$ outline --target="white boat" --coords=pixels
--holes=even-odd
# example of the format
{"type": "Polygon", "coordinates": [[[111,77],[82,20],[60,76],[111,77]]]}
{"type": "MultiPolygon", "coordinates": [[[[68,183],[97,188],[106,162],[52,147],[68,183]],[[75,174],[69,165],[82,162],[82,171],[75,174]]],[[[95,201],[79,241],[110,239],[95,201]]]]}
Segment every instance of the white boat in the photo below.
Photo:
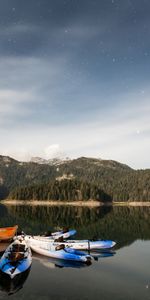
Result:
{"type": "Polygon", "coordinates": [[[28,247],[25,241],[26,240],[19,238],[21,239],[17,239],[12,243],[11,243],[5,251],[3,255],[0,260],[0,271],[3,273],[7,274],[12,279],[17,275],[24,272],[30,268],[32,261],[32,256],[31,252],[30,247],[28,247]]]}
{"type": "MultiPolygon", "coordinates": [[[[70,248],[78,250],[87,250],[106,249],[110,249],[116,245],[116,242],[115,242],[111,240],[99,240],[95,241],[91,240],[63,240],[62,237],[58,238],[54,240],[50,238],[38,236],[33,236],[34,240],[38,240],[42,242],[43,241],[49,243],[54,243],[52,244],[56,247],[62,244],[65,245],[65,248],[70,248]]],[[[27,240],[31,238],[31,236],[26,235],[25,238],[27,240]]]]}
{"type": "MultiPolygon", "coordinates": [[[[64,238],[62,239],[67,239],[71,237],[71,236],[76,234],[76,230],[72,229],[68,230],[69,229],[65,229],[60,231],[55,232],[51,232],[49,231],[44,234],[45,235],[40,235],[36,236],[40,239],[41,237],[41,239],[50,240],[54,241],[55,239],[64,238]]],[[[24,236],[25,234],[22,230],[21,235],[20,234],[17,236],[18,238],[24,236]]],[[[17,237],[14,237],[14,241],[15,239],[17,237]]]]}
{"type": "Polygon", "coordinates": [[[72,229],[71,230],[65,229],[60,231],[54,232],[48,232],[46,236],[43,236],[47,239],[54,239],[62,237],[65,239],[69,238],[71,236],[76,234],[76,230],[72,229]]]}
{"type": "Polygon", "coordinates": [[[65,260],[72,261],[76,261],[89,264],[91,263],[91,258],[93,258],[89,255],[77,250],[69,248],[65,248],[65,247],[61,242],[61,245],[55,245],[55,243],[45,241],[41,241],[32,237],[29,237],[29,239],[26,235],[25,239],[28,245],[29,246],[30,246],[33,251],[39,254],[50,257],[65,260]]]}

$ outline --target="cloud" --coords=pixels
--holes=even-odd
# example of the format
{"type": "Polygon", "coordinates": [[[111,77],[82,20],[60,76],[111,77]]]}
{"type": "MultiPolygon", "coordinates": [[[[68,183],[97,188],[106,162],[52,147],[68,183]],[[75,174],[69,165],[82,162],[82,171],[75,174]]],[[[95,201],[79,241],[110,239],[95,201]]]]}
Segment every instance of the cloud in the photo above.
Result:
{"type": "Polygon", "coordinates": [[[69,157],[90,156],[98,157],[106,159],[114,159],[127,164],[135,168],[146,168],[150,167],[147,159],[150,148],[149,138],[150,134],[150,124],[149,122],[150,106],[147,98],[143,100],[135,98],[134,102],[131,96],[132,101],[127,97],[128,101],[112,108],[107,109],[104,113],[104,115],[99,111],[94,115],[92,119],[81,122],[66,124],[65,123],[61,124],[53,125],[43,123],[38,125],[34,124],[27,124],[26,127],[15,129],[12,134],[10,129],[7,133],[0,130],[0,135],[3,137],[1,146],[1,150],[9,149],[9,154],[16,153],[16,157],[22,160],[30,156],[39,156],[47,158],[52,158],[64,155],[65,152],[69,157]],[[138,129],[141,134],[136,134],[138,129]],[[4,136],[8,136],[5,141],[4,136]],[[27,153],[23,152],[26,148],[27,153]],[[50,145],[47,147],[48,141],[50,145]]]}
{"type": "Polygon", "coordinates": [[[149,83],[149,41],[147,37],[149,33],[149,4],[145,1],[141,8],[140,1],[113,1],[99,1],[83,0],[78,6],[75,1],[43,1],[31,0],[29,4],[23,1],[13,0],[13,5],[10,0],[5,0],[0,5],[0,36],[1,40],[0,51],[0,63],[1,67],[0,80],[0,135],[1,141],[0,152],[8,153],[22,160],[30,156],[44,156],[48,158],[60,152],[66,152],[68,156],[75,157],[82,155],[114,158],[128,163],[132,165],[145,166],[149,164],[149,156],[147,152],[149,148],[149,115],[150,111],[149,100],[150,91],[148,87],[149,83]],[[141,154],[136,150],[140,148],[141,154]]]}
{"type": "Polygon", "coordinates": [[[17,126],[20,121],[23,122],[36,123],[43,122],[43,118],[48,120],[51,113],[51,107],[57,105],[59,98],[60,93],[62,93],[63,83],[61,79],[66,68],[66,66],[63,58],[58,56],[48,61],[48,62],[41,58],[15,58],[11,57],[6,59],[7,58],[0,58],[1,67],[0,84],[0,123],[4,126],[10,122],[14,122],[14,127],[17,126]],[[47,116],[47,111],[49,113],[47,116]]]}
{"type": "Polygon", "coordinates": [[[50,145],[44,149],[45,157],[48,159],[58,158],[56,157],[61,158],[65,157],[64,156],[64,153],[61,148],[59,144],[54,144],[50,145]]]}
{"type": "MultiPolygon", "coordinates": [[[[5,149],[6,150],[1,150],[1,154],[7,156],[13,157],[13,158],[18,160],[19,161],[30,161],[30,160],[32,156],[31,152],[28,151],[26,146],[24,144],[23,146],[18,143],[18,146],[16,147],[15,148],[13,144],[10,148],[9,144],[5,149]]],[[[15,142],[19,142],[19,138],[18,140],[15,142]]]]}
{"type": "Polygon", "coordinates": [[[149,143],[148,138],[150,130],[149,119],[150,108],[149,101],[149,88],[143,85],[127,93],[116,89],[110,93],[111,87],[108,94],[103,91],[96,85],[95,89],[83,74],[79,79],[75,69],[72,73],[72,81],[66,80],[66,73],[71,72],[64,56],[56,56],[48,61],[43,58],[12,58],[1,60],[2,74],[0,77],[0,119],[1,153],[13,156],[20,160],[27,160],[31,156],[45,156],[45,158],[50,158],[67,153],[67,156],[76,157],[82,155],[116,159],[127,163],[132,166],[143,166],[148,167],[148,161],[146,165],[147,152],[149,148],[149,143]],[[136,152],[136,148],[141,149],[141,153],[136,152]],[[145,92],[141,94],[141,87],[145,92]],[[136,134],[138,130],[141,134],[136,134]],[[144,157],[141,161],[141,155],[144,157]]]}
{"type": "MultiPolygon", "coordinates": [[[[19,104],[22,103],[26,102],[32,99],[32,94],[27,91],[22,91],[12,90],[6,89],[8,90],[2,90],[1,88],[0,93],[0,111],[1,116],[2,118],[2,114],[4,118],[7,114],[8,115],[15,113],[16,114],[18,109],[17,109],[19,104]]],[[[20,114],[20,111],[19,112],[20,114]]]]}

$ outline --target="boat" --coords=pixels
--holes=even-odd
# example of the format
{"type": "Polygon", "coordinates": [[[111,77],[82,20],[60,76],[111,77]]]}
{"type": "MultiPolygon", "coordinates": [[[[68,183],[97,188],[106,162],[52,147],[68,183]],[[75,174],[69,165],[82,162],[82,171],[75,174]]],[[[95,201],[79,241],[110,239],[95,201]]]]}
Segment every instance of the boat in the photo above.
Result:
{"type": "Polygon", "coordinates": [[[69,238],[71,236],[76,234],[76,230],[72,229],[70,230],[66,228],[66,229],[60,231],[54,232],[49,232],[49,231],[44,234],[46,235],[42,236],[47,239],[54,239],[62,237],[65,239],[69,238]]]}
{"type": "Polygon", "coordinates": [[[0,228],[0,241],[4,241],[11,240],[14,236],[16,234],[18,227],[18,225],[16,225],[12,227],[8,227],[0,228]]]}
{"type": "Polygon", "coordinates": [[[31,237],[28,240],[25,236],[26,243],[27,241],[28,246],[30,246],[33,251],[37,253],[48,257],[55,258],[63,260],[72,261],[76,261],[88,264],[91,264],[91,259],[92,257],[88,254],[84,254],[86,253],[73,249],[69,248],[65,248],[65,245],[61,243],[61,245],[57,245],[56,247],[55,243],[51,243],[46,241],[41,241],[37,239],[35,239],[31,237]]]}
{"type": "Polygon", "coordinates": [[[8,246],[0,260],[0,270],[1,272],[6,274],[12,279],[17,275],[22,273],[29,269],[31,265],[32,261],[32,256],[31,252],[30,247],[28,247],[24,239],[23,238],[21,239],[17,239],[12,243],[8,246]]]}
{"type": "MultiPolygon", "coordinates": [[[[51,240],[54,241],[55,239],[64,238],[62,239],[67,239],[76,234],[76,230],[72,229],[68,230],[70,229],[63,229],[63,230],[55,232],[48,231],[44,233],[46,234],[42,235],[40,235],[36,236],[40,239],[40,238],[43,239],[43,238],[47,240],[51,240]]],[[[22,230],[21,235],[19,233],[18,237],[20,236],[24,236],[25,234],[22,230]]]]}
{"type": "MultiPolygon", "coordinates": [[[[65,246],[65,248],[70,248],[78,250],[87,250],[102,249],[109,249],[113,248],[116,244],[117,243],[111,240],[90,240],[65,240],[61,237],[57,238],[54,240],[50,238],[38,236],[34,236],[31,238],[33,238],[42,242],[43,241],[49,243],[53,243],[55,247],[60,245],[63,243],[65,246]]],[[[27,235],[25,237],[26,241],[32,237],[27,235]]]]}

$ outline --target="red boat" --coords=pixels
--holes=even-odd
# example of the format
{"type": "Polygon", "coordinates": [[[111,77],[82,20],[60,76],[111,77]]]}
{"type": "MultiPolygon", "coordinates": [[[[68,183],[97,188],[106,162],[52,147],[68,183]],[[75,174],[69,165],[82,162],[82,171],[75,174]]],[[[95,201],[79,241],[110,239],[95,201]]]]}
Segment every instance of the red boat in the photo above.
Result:
{"type": "Polygon", "coordinates": [[[10,227],[0,228],[0,241],[4,241],[11,240],[14,236],[18,228],[18,225],[14,225],[16,226],[10,227]]]}

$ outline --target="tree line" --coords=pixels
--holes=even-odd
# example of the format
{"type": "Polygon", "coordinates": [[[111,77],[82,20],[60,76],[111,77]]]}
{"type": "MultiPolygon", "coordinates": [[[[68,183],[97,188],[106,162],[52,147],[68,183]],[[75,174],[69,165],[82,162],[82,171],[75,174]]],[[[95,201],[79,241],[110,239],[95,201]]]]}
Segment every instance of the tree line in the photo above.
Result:
{"type": "Polygon", "coordinates": [[[107,201],[111,201],[111,197],[108,195],[101,189],[96,185],[92,183],[90,185],[88,182],[84,182],[77,180],[69,180],[64,180],[58,181],[56,180],[51,182],[47,184],[42,184],[30,186],[20,187],[16,188],[10,193],[9,198],[13,199],[22,200],[45,200],[66,201],[82,201],[95,200],[103,202],[107,201]]]}
{"type": "Polygon", "coordinates": [[[86,158],[81,158],[67,162],[58,166],[41,165],[34,163],[20,163],[14,160],[6,164],[2,157],[0,157],[0,199],[8,198],[30,200],[34,199],[41,200],[75,201],[81,200],[83,201],[87,201],[91,199],[99,201],[150,201],[150,170],[134,170],[127,166],[114,161],[108,161],[86,158]],[[65,174],[68,175],[72,174],[74,179],[72,180],[66,180],[58,181],[57,178],[61,177],[65,174]]]}

